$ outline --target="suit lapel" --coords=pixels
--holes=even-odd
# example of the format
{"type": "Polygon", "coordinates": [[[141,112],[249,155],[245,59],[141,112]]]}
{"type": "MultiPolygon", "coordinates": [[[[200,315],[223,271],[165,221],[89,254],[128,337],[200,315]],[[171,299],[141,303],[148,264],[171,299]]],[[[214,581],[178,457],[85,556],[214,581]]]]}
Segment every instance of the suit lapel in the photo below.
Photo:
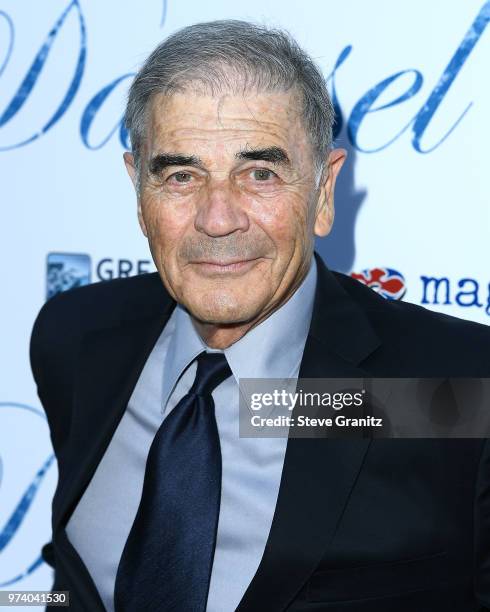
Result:
{"type": "MultiPolygon", "coordinates": [[[[338,525],[370,444],[370,439],[336,439],[288,438],[278,498],[271,528],[262,559],[255,575],[235,612],[254,612],[259,609],[266,609],[270,612],[279,612],[284,610],[305,584],[325,553],[338,525]]],[[[338,377],[362,378],[368,374],[358,365],[381,344],[363,312],[341,286],[316,253],[318,278],[312,319],[299,374],[299,378],[338,377]]]]}

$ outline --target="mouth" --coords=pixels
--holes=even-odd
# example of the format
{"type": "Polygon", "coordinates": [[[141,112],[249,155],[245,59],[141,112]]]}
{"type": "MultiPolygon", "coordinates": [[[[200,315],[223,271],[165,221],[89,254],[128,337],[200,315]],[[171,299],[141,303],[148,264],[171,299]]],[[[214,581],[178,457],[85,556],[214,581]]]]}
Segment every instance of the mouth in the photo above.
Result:
{"type": "Polygon", "coordinates": [[[211,260],[190,262],[194,267],[195,265],[199,273],[206,275],[227,274],[231,273],[234,274],[247,272],[251,269],[263,258],[258,257],[253,259],[228,261],[224,262],[211,260]]]}

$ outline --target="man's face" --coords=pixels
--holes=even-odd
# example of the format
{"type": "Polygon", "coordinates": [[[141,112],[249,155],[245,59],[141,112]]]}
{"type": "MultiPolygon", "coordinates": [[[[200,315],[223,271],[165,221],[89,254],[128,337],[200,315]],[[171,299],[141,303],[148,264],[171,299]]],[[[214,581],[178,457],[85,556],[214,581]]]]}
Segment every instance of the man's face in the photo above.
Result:
{"type": "MultiPolygon", "coordinates": [[[[307,272],[314,246],[314,235],[327,235],[333,220],[333,186],[345,155],[341,150],[334,151],[328,161],[328,177],[317,186],[312,148],[302,123],[299,98],[295,93],[264,93],[242,96],[228,94],[212,97],[188,91],[168,96],[158,95],[153,98],[148,117],[147,138],[142,149],[138,214],[141,227],[148,240],[155,264],[169,293],[199,321],[219,325],[260,321],[290,297],[307,272]]],[[[131,155],[124,154],[128,170],[135,181],[135,172],[131,155]]]]}

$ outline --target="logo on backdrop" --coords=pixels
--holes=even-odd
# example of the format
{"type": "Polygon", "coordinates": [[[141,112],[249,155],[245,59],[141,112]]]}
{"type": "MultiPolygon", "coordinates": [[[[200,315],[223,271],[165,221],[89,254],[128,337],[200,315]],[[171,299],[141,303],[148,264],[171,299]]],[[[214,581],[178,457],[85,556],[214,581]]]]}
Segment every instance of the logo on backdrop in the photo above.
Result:
{"type": "Polygon", "coordinates": [[[147,273],[154,271],[153,261],[146,259],[133,260],[125,258],[111,258],[107,257],[99,259],[92,264],[92,257],[86,253],[52,252],[47,255],[46,282],[46,300],[61,292],[74,288],[90,284],[93,278],[98,281],[110,280],[114,278],[124,278],[135,275],[147,273]]]}
{"type": "MultiPolygon", "coordinates": [[[[420,304],[426,306],[456,306],[464,309],[473,308],[484,309],[485,314],[490,316],[490,284],[471,277],[465,277],[456,279],[443,276],[420,275],[420,304]]],[[[404,296],[407,288],[404,276],[394,269],[377,267],[372,269],[365,269],[358,273],[350,273],[352,277],[374,290],[384,298],[398,300],[404,296]]]]}
{"type": "Polygon", "coordinates": [[[47,257],[46,284],[46,300],[63,291],[91,283],[91,260],[90,256],[86,254],[70,253],[49,253],[47,257]]]}
{"type": "Polygon", "coordinates": [[[391,268],[375,268],[362,270],[360,273],[351,273],[351,276],[374,290],[385,298],[393,300],[398,300],[402,298],[406,291],[406,284],[403,275],[399,272],[391,268]]]}
{"type": "Polygon", "coordinates": [[[484,309],[485,314],[490,316],[490,283],[481,281],[471,277],[455,278],[451,278],[444,276],[431,276],[424,275],[420,276],[422,286],[421,289],[421,304],[426,305],[457,306],[465,309],[472,308],[484,309]]]}

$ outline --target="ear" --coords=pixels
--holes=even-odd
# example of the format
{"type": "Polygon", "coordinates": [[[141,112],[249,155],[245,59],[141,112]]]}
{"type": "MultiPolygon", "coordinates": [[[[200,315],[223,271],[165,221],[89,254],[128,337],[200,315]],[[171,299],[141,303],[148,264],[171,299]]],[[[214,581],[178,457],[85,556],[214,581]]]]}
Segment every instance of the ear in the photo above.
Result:
{"type": "Polygon", "coordinates": [[[315,221],[314,230],[315,235],[321,237],[328,235],[332,228],[334,217],[334,192],[336,179],[345,160],[347,155],[347,150],[338,148],[331,151],[326,162],[324,173],[321,179],[320,190],[317,206],[317,213],[315,221]]]}
{"type": "Polygon", "coordinates": [[[134,156],[129,152],[124,152],[123,157],[127,172],[130,177],[136,192],[137,200],[137,210],[138,220],[143,233],[147,238],[147,231],[145,223],[143,217],[141,209],[141,202],[140,195],[138,189],[138,172],[136,168],[134,160],[134,156]]]}

